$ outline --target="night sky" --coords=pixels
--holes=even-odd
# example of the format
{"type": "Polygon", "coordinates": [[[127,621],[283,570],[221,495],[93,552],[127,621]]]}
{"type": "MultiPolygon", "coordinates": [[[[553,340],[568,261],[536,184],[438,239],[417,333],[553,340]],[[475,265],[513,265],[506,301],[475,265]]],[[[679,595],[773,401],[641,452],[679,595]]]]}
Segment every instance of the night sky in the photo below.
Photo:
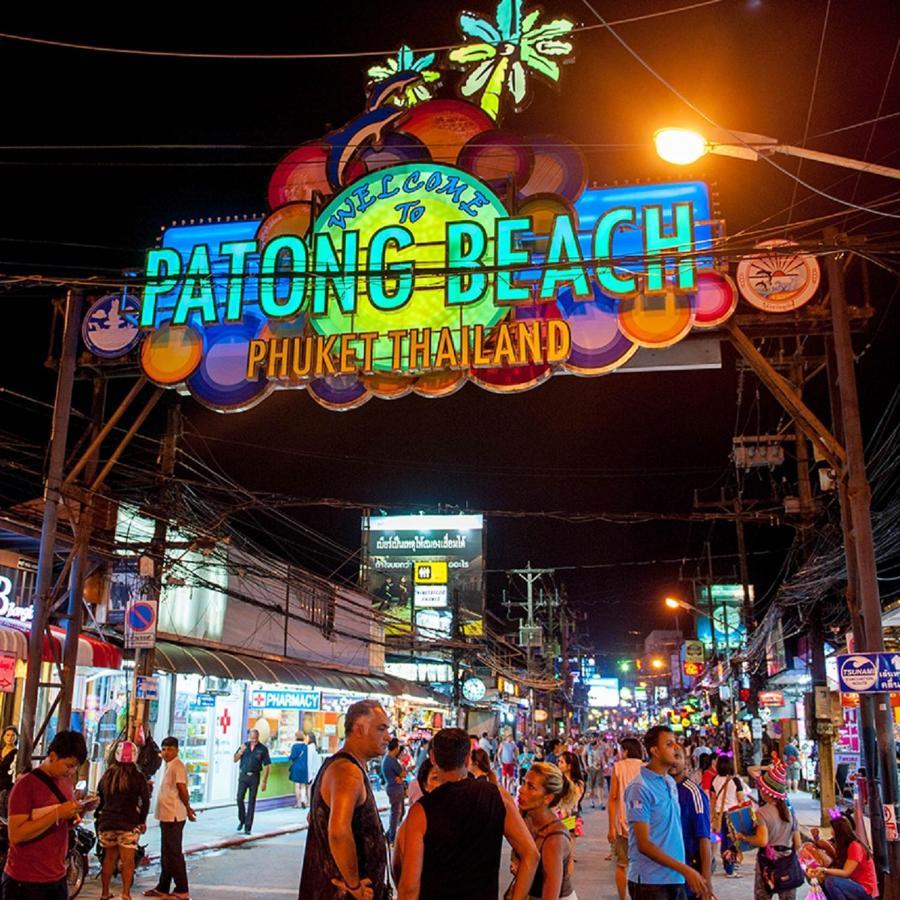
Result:
{"type": "MultiPolygon", "coordinates": [[[[781,411],[749,375],[739,404],[734,351],[724,345],[722,370],[553,379],[529,393],[502,397],[469,385],[448,400],[372,401],[359,410],[338,414],[321,409],[302,392],[279,392],[248,413],[223,417],[186,402],[192,444],[249,488],[366,503],[386,509],[426,509],[438,504],[477,510],[599,512],[689,512],[696,488],[708,497],[734,482],[729,456],[734,432],[763,433],[780,425],[781,411]]],[[[358,114],[364,100],[364,71],[376,58],[305,61],[224,61],[147,58],[0,41],[4,94],[0,274],[114,275],[141,265],[143,253],[172,220],[265,212],[266,184],[283,153],[358,114]],[[177,143],[194,149],[128,149],[177,143]]],[[[900,63],[895,60],[900,22],[895,2],[723,1],[679,14],[616,26],[617,33],[650,65],[717,124],[773,136],[826,151],[900,166],[898,119],[814,137],[900,108],[900,63]]],[[[504,124],[520,134],[557,133],[584,146],[595,182],[702,177],[714,184],[729,232],[789,223],[784,234],[809,238],[823,227],[795,223],[841,210],[765,164],[709,157],[688,170],[674,171],[654,156],[649,136],[665,123],[700,127],[702,120],[601,28],[576,35],[575,63],[564,67],[560,89],[537,84],[533,105],[504,124]]],[[[490,516],[487,561],[494,571],[527,563],[556,568],[576,609],[587,615],[581,631],[601,649],[620,650],[640,632],[670,623],[659,598],[696,572],[705,539],[711,539],[717,575],[735,570],[733,527],[670,521],[623,525],[490,516]]],[[[452,44],[459,39],[454,4],[395,1],[388,5],[360,3],[299,5],[289,12],[249,6],[240,17],[211,6],[209,15],[185,17],[184,6],[145,5],[130,13],[128,26],[112,16],[93,22],[81,11],[28,20],[6,13],[3,31],[68,42],[158,50],[242,53],[356,52],[452,44]]],[[[0,384],[44,400],[52,398],[53,376],[43,368],[53,288],[5,284],[0,291],[6,325],[0,384]]],[[[897,336],[896,277],[873,267],[874,325],[857,347],[872,341],[858,368],[866,428],[871,428],[897,381],[892,345],[897,336]]],[[[800,176],[818,188],[865,206],[892,193],[894,183],[806,162],[800,176]]],[[[791,528],[749,528],[752,579],[761,595],[769,586],[792,539],[791,528]]],[[[297,516],[352,549],[358,545],[358,512],[315,507],[297,516]]],[[[595,7],[610,21],[683,6],[678,0],[606,0],[595,7]]],[[[849,212],[833,222],[868,236],[897,235],[896,220],[849,212]]],[[[46,438],[47,420],[2,403],[6,429],[46,438]]],[[[596,26],[596,16],[580,0],[554,1],[544,9],[596,26]]],[[[765,497],[782,477],[793,480],[791,465],[750,479],[747,495],[765,497]]],[[[488,580],[492,608],[506,579],[499,572],[488,580]]],[[[460,74],[450,71],[439,95],[453,96],[460,74]]],[[[466,7],[492,16],[495,4],[479,0],[466,7]]],[[[860,300],[858,283],[850,283],[851,300],[860,300]]],[[[155,418],[147,431],[159,433],[163,419],[155,418]]]]}

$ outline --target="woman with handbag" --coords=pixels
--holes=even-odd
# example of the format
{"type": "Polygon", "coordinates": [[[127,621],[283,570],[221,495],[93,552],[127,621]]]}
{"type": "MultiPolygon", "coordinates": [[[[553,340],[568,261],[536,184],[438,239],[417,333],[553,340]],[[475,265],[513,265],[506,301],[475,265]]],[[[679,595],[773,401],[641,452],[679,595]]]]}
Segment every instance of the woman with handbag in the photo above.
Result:
{"type": "Polygon", "coordinates": [[[787,803],[787,767],[780,762],[768,767],[750,767],[748,771],[757,781],[761,798],[767,802],[757,810],[757,825],[753,835],[735,834],[736,839],[760,848],[758,852],[754,886],[754,900],[770,900],[774,894],[781,900],[795,900],[796,889],[804,884],[805,878],[798,856],[801,841],[797,819],[787,803]]]}
{"type": "Polygon", "coordinates": [[[578,789],[555,765],[535,762],[530,768],[518,791],[518,804],[538,848],[540,859],[529,893],[531,900],[577,900],[571,880],[574,847],[572,838],[554,810],[564,804],[573,808],[578,802],[578,789]]]}
{"type": "Polygon", "coordinates": [[[747,792],[747,787],[735,773],[732,756],[720,755],[716,761],[716,775],[711,782],[710,795],[711,824],[712,830],[721,836],[721,856],[726,877],[731,878],[743,877],[736,871],[739,860],[739,851],[732,838],[727,819],[726,812],[730,809],[743,803],[747,792]]]}

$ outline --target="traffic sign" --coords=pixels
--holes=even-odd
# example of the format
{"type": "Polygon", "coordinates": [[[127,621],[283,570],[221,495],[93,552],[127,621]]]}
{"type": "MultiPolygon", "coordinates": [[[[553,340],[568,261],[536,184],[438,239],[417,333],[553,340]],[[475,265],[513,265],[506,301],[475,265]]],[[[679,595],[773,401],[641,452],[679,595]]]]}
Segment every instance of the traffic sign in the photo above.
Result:
{"type": "Polygon", "coordinates": [[[140,648],[150,648],[155,647],[157,619],[157,605],[156,601],[140,600],[132,600],[126,608],[125,621],[125,645],[127,649],[140,648]]]}
{"type": "Polygon", "coordinates": [[[136,675],[135,694],[137,699],[154,700],[158,700],[159,696],[159,682],[157,677],[145,675],[136,675]]]}
{"type": "Polygon", "coordinates": [[[838,655],[837,662],[839,689],[841,693],[871,693],[900,691],[900,653],[859,653],[838,655]]]}

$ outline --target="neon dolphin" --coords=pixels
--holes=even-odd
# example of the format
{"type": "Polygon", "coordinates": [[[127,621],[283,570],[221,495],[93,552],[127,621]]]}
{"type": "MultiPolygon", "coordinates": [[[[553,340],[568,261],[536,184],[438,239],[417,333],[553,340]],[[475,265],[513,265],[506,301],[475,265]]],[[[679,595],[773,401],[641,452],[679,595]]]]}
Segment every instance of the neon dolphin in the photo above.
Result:
{"type": "Polygon", "coordinates": [[[393,125],[407,113],[407,109],[394,104],[390,101],[410,87],[423,82],[422,74],[409,69],[397,73],[389,78],[374,85],[370,91],[365,111],[341,128],[327,136],[325,140],[331,147],[326,164],[326,174],[331,187],[336,191],[341,190],[344,171],[354,153],[364,144],[370,142],[376,146],[380,145],[384,130],[393,125]]]}

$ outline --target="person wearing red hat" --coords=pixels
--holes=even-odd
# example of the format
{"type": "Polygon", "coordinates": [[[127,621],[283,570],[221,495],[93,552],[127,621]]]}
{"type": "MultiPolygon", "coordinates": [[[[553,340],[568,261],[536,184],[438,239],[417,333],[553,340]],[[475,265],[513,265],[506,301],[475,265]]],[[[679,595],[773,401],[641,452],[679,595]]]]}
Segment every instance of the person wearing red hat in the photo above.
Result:
{"type": "Polygon", "coordinates": [[[757,825],[753,835],[736,834],[734,838],[760,848],[757,858],[754,886],[754,900],[770,900],[774,894],[781,900],[795,900],[796,889],[806,882],[798,855],[801,843],[799,828],[795,814],[787,802],[787,768],[783,762],[777,762],[770,766],[748,768],[748,772],[756,781],[764,804],[757,811],[757,825]]]}

